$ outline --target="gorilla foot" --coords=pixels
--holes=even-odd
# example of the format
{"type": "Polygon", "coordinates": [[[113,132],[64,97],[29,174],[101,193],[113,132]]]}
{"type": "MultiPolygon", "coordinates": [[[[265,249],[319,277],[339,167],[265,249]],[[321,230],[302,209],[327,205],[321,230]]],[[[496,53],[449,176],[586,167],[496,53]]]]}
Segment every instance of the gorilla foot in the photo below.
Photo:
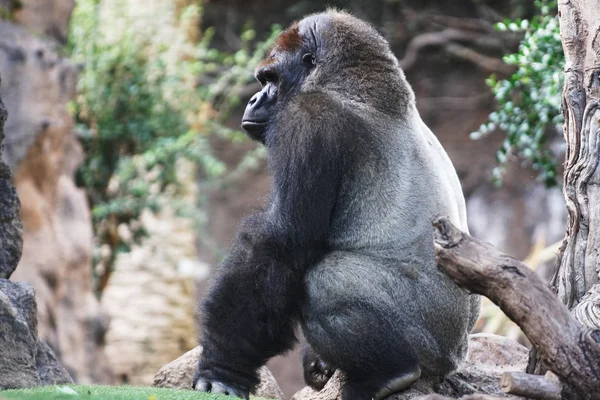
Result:
{"type": "Polygon", "coordinates": [[[249,391],[241,389],[232,385],[227,384],[220,382],[212,381],[205,379],[199,378],[195,384],[194,389],[198,391],[207,392],[218,394],[230,395],[239,397],[243,399],[248,400],[249,398],[249,391]]]}
{"type": "Polygon", "coordinates": [[[383,399],[391,394],[399,392],[408,388],[421,377],[421,370],[418,365],[415,370],[404,373],[392,379],[385,383],[383,387],[379,389],[375,395],[374,399],[379,400],[383,399]]]}

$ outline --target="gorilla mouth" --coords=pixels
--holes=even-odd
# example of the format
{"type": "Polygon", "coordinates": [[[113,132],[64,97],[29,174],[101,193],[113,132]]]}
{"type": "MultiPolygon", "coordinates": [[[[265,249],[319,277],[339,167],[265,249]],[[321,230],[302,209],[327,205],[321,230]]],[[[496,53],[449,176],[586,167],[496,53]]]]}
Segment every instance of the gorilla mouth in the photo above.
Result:
{"type": "Polygon", "coordinates": [[[266,128],[268,121],[266,120],[254,121],[256,120],[244,120],[241,125],[242,129],[243,129],[249,133],[258,133],[263,132],[266,128]]]}

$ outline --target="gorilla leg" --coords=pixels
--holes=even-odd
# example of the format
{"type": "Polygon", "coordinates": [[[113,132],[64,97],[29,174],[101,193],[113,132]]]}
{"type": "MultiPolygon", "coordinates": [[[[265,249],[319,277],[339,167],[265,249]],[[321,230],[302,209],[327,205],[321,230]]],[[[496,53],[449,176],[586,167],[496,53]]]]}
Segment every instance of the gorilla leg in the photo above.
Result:
{"type": "Polygon", "coordinates": [[[409,387],[421,374],[417,353],[405,339],[407,333],[403,329],[403,321],[393,318],[398,315],[396,300],[388,292],[394,288],[394,281],[390,282],[383,276],[377,277],[377,265],[370,265],[361,270],[356,268],[357,256],[345,257],[341,251],[331,254],[321,263],[308,272],[306,279],[307,301],[303,311],[303,328],[307,341],[326,362],[344,371],[347,379],[343,391],[342,400],[380,399],[409,387]]]}

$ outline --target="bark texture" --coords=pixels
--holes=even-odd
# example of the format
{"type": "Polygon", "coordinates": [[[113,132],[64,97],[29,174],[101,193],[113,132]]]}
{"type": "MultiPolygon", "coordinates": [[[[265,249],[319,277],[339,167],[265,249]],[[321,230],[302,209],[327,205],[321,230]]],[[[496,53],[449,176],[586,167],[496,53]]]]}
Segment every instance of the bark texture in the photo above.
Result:
{"type": "Polygon", "coordinates": [[[592,328],[600,328],[600,290],[598,285],[600,268],[600,171],[597,167],[599,162],[600,130],[600,9],[596,0],[560,0],[558,4],[561,35],[565,57],[565,80],[563,92],[564,133],[567,146],[564,179],[564,192],[568,213],[567,231],[559,256],[559,264],[552,281],[553,286],[559,297],[568,308],[573,311],[579,321],[592,328]]]}

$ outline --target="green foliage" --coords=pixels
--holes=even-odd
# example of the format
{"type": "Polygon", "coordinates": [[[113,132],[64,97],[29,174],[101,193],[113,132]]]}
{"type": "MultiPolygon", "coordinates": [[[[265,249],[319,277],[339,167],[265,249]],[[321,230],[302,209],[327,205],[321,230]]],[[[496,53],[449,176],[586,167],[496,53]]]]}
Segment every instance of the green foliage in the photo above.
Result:
{"type": "Polygon", "coordinates": [[[531,20],[507,21],[497,24],[496,28],[500,30],[524,31],[525,34],[517,53],[505,56],[505,62],[518,67],[517,71],[507,79],[497,80],[494,75],[487,80],[487,84],[491,87],[498,104],[498,109],[489,115],[489,121],[481,126],[478,131],[471,133],[473,138],[479,138],[499,128],[506,132],[506,139],[497,153],[498,166],[494,169],[494,181],[499,184],[512,154],[517,155],[539,172],[538,179],[548,187],[556,186],[557,182],[556,161],[547,146],[547,140],[550,134],[562,131],[562,116],[560,112],[564,59],[560,38],[558,21],[554,13],[556,5],[537,0],[536,4],[542,12],[531,20]]]}
{"type": "MultiPolygon", "coordinates": [[[[78,131],[87,156],[78,173],[78,182],[85,187],[92,204],[97,243],[96,260],[100,260],[101,248],[109,249],[107,265],[112,266],[116,252],[128,250],[129,243],[120,237],[117,228],[125,223],[135,243],[146,234],[139,218],[145,210],[156,212],[167,204],[181,214],[195,218],[197,223],[204,218],[193,197],[185,194],[191,189],[182,186],[183,159],[197,166],[207,184],[218,182],[228,174],[226,165],[213,154],[210,141],[213,134],[235,141],[245,137],[240,131],[228,129],[221,123],[231,110],[241,102],[238,94],[241,88],[253,79],[253,70],[281,29],[275,26],[271,38],[253,47],[254,31],[248,28],[241,35],[243,47],[234,54],[224,53],[210,47],[213,29],[200,32],[201,40],[195,42],[188,33],[197,26],[201,9],[198,5],[188,6],[179,12],[168,34],[164,34],[163,22],[145,21],[127,15],[126,1],[116,1],[113,12],[121,18],[102,23],[102,2],[98,0],[79,0],[71,24],[69,44],[73,59],[83,65],[78,84],[78,96],[71,106],[78,122],[78,131]]],[[[261,150],[255,150],[233,171],[256,164],[256,158],[261,156],[261,150]]]]}
{"type": "MultiPolygon", "coordinates": [[[[223,400],[232,399],[229,396],[204,393],[188,390],[180,390],[149,387],[113,386],[102,386],[67,385],[63,386],[47,386],[38,388],[19,390],[8,390],[2,391],[2,399],[27,400],[136,400],[223,400]]],[[[250,397],[254,400],[260,400],[260,398],[254,397],[250,397]]]]}

